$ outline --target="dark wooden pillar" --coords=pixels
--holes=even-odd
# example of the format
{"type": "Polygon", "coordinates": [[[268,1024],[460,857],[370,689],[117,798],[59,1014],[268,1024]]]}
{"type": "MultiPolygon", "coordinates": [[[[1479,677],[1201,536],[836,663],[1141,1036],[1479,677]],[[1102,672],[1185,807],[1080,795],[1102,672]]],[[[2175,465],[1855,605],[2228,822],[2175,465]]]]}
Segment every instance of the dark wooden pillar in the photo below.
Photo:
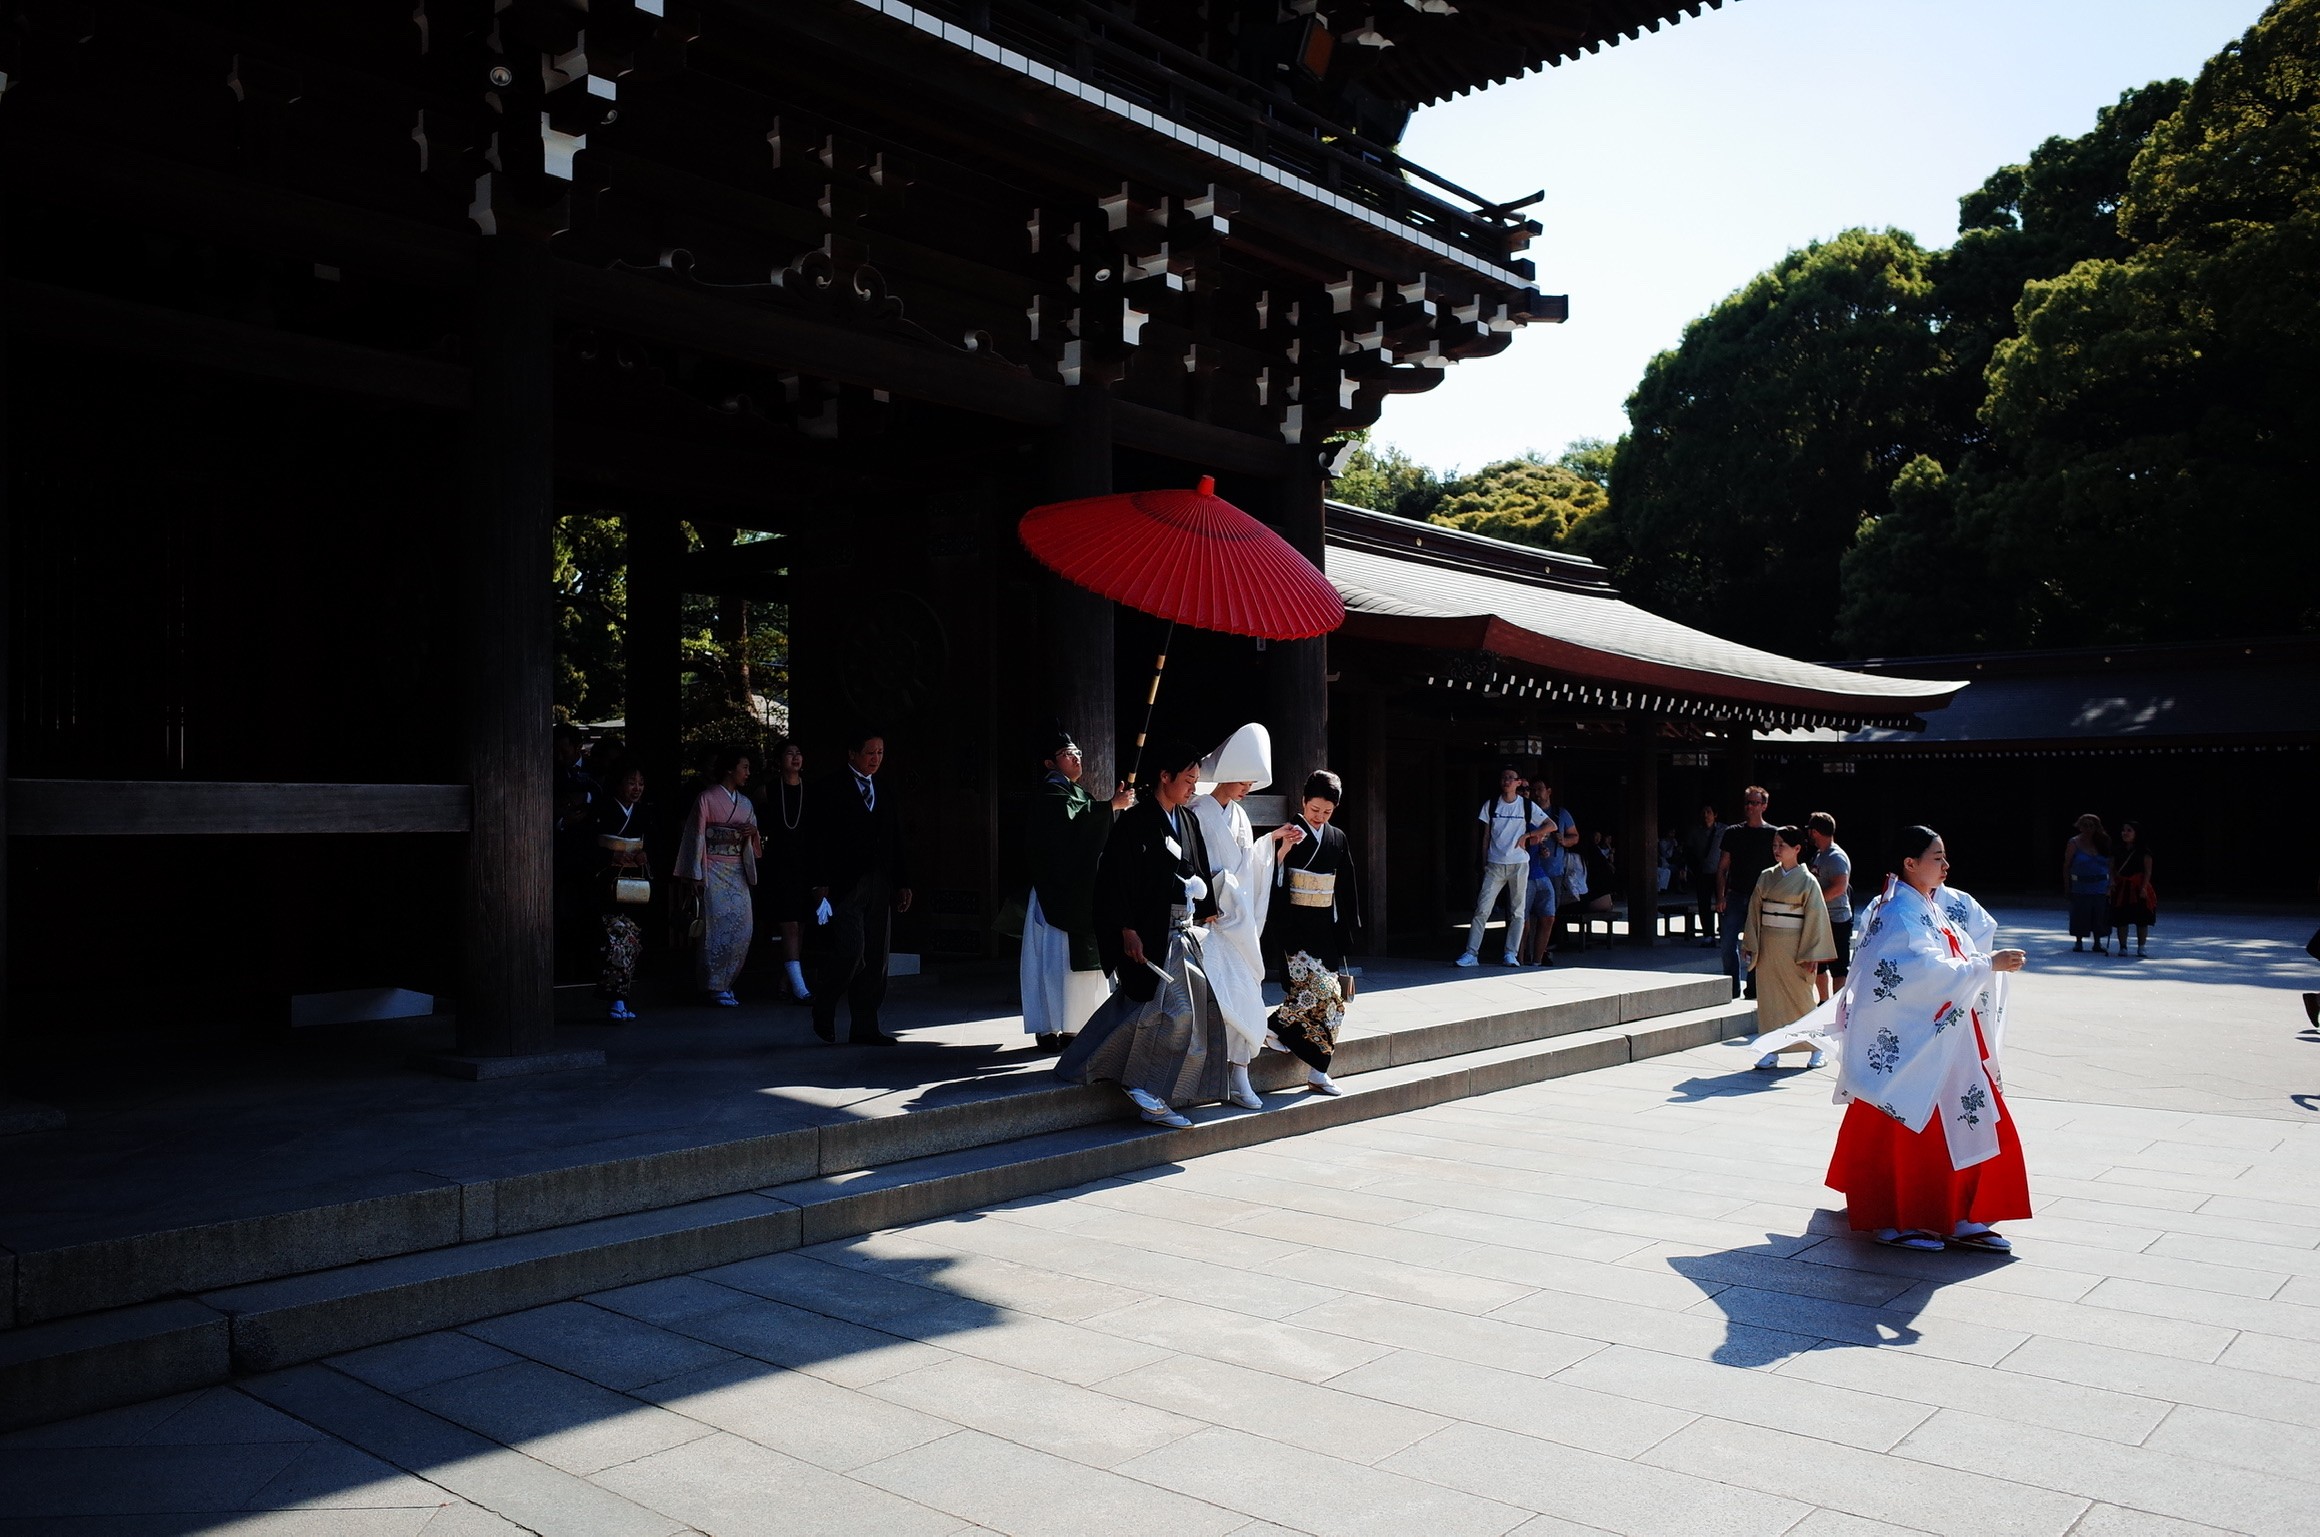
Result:
{"type": "Polygon", "coordinates": [[[1628,914],[1628,943],[1647,947],[1657,942],[1657,847],[1659,833],[1658,757],[1660,716],[1638,711],[1627,718],[1627,816],[1621,837],[1624,893],[1628,914]]]}
{"type": "Polygon", "coordinates": [[[482,1074],[575,1064],[553,1059],[552,803],[549,740],[552,700],[551,530],[554,507],[551,257],[544,242],[523,233],[501,233],[481,240],[470,334],[473,402],[468,427],[467,504],[458,547],[467,756],[474,801],[463,908],[464,973],[458,1005],[458,1062],[482,1074]]]}
{"type": "Polygon", "coordinates": [[[1389,946],[1389,885],[1390,877],[1388,771],[1388,748],[1383,695],[1372,693],[1364,702],[1361,735],[1361,761],[1352,769],[1359,774],[1359,787],[1348,791],[1362,810],[1362,861],[1359,871],[1367,953],[1384,956],[1389,946]]]}
{"type": "Polygon", "coordinates": [[[10,488],[13,471],[9,435],[9,333],[6,199],[0,199],[0,1109],[4,1109],[11,1076],[8,1070],[9,1025],[8,988],[10,980],[8,938],[10,907],[8,899],[8,812],[7,795],[8,737],[12,711],[12,685],[9,641],[10,637],[13,527],[10,488]]]}
{"type": "MultiPolygon", "coordinates": [[[[1125,772],[1116,698],[1114,659],[1113,603],[1042,570],[1039,581],[1040,693],[1042,717],[1036,724],[1040,735],[1058,726],[1072,732],[1084,751],[1083,784],[1102,799],[1125,772]]],[[[1102,386],[1084,385],[1066,391],[1065,420],[1050,442],[1050,493],[1057,501],[1108,494],[1113,488],[1112,397],[1102,386]]],[[[1134,715],[1141,719],[1140,699],[1134,715]]]]}
{"type": "Polygon", "coordinates": [[[660,511],[631,511],[624,518],[627,559],[627,624],[625,642],[625,714],[628,746],[646,772],[650,792],[664,805],[670,805],[681,777],[682,647],[681,563],[687,550],[683,528],[676,518],[660,511]]]}
{"type": "Polygon", "coordinates": [[[1754,780],[1753,749],[1753,728],[1748,722],[1729,723],[1726,728],[1728,744],[1725,762],[1725,777],[1728,782],[1710,797],[1718,804],[1721,813],[1734,823],[1743,819],[1742,792],[1754,780]]]}
{"type": "MultiPolygon", "coordinates": [[[[1308,772],[1328,765],[1327,639],[1318,639],[1270,643],[1266,660],[1266,721],[1273,740],[1275,790],[1294,798],[1308,772]]],[[[1276,526],[1289,543],[1317,567],[1324,565],[1324,504],[1327,482],[1318,463],[1310,463],[1281,481],[1276,526]]]]}

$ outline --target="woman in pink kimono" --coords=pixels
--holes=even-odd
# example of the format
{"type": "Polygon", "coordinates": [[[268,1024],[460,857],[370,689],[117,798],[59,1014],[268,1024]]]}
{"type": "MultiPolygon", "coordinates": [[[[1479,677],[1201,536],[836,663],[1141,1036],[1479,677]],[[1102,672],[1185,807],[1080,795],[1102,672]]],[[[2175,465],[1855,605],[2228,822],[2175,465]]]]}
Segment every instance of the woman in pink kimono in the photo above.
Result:
{"type": "Polygon", "coordinates": [[[754,929],[753,888],[762,841],[753,805],[744,792],[754,766],[749,753],[735,747],[721,750],[711,765],[713,782],[701,792],[679,837],[674,875],[694,884],[702,923],[696,958],[696,984],[719,1006],[739,1006],[730,986],[746,961],[754,929]]]}

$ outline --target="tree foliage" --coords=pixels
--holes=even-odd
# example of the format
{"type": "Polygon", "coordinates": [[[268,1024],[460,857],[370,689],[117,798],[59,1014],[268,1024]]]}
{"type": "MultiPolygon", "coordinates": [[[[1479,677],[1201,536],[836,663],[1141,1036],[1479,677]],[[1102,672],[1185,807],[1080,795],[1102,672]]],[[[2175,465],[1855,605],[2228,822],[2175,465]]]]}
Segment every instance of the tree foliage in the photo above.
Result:
{"type": "Polygon", "coordinates": [[[1630,430],[1616,445],[1578,443],[1553,463],[1534,453],[1447,478],[1390,449],[1361,445],[1337,494],[1367,506],[1596,557],[1634,601],[1716,633],[1803,655],[2180,640],[2320,629],[2320,519],[2312,511],[2320,463],[2320,0],[2280,0],[2188,83],[2168,79],[2125,92],[2083,136],[2051,138],[1962,198],[1956,242],[1937,252],[1898,231],[1853,230],[1792,253],[1687,327],[1678,346],[1652,360],[1628,402],[1630,430]]]}
{"type": "MultiPolygon", "coordinates": [[[[625,528],[618,515],[592,514],[558,518],[553,535],[553,582],[556,606],[554,713],[559,721],[596,722],[623,718],[627,707],[628,594],[625,528]]],[[[784,717],[789,690],[786,604],[724,602],[713,596],[686,594],[679,600],[680,729],[686,750],[733,741],[758,741],[768,735],[767,704],[784,717]]],[[[687,548],[699,551],[707,539],[730,540],[730,532],[685,526],[687,548]]]]}
{"type": "Polygon", "coordinates": [[[1853,230],[1793,253],[1687,327],[1680,346],[1653,359],[1628,404],[1631,427],[1614,460],[1611,507],[1582,542],[1635,601],[1701,628],[1789,652],[1824,653],[1839,598],[1839,559],[1863,522],[1887,510],[1891,485],[1905,464],[1947,446],[1924,381],[1942,359],[1932,317],[1931,255],[1905,232],[1853,230]]]}
{"type": "Polygon", "coordinates": [[[2320,523],[2311,514],[2320,403],[2311,360],[2320,353],[2320,0],[2283,0],[2185,87],[2172,83],[2127,95],[2098,128],[2083,158],[2106,176],[2126,161],[2117,196],[2076,221],[2085,233],[2056,245],[2070,265],[2023,281],[2011,332],[1992,344],[1974,438],[1949,476],[1918,475],[1847,559],[1846,637],[1862,648],[1898,647],[1906,604],[1880,602],[1910,580],[1932,577],[1974,594],[1968,632],[1982,644],[2041,645],[2213,637],[2320,626],[2310,573],[2320,568],[2320,523]]]}
{"type": "Polygon", "coordinates": [[[1332,495],[1344,502],[1502,539],[1549,548],[1566,548],[1586,521],[1600,514],[1607,505],[1611,445],[1597,439],[1579,439],[1552,461],[1537,451],[1489,464],[1469,475],[1442,476],[1395,448],[1370,444],[1364,436],[1335,482],[1332,495]]]}

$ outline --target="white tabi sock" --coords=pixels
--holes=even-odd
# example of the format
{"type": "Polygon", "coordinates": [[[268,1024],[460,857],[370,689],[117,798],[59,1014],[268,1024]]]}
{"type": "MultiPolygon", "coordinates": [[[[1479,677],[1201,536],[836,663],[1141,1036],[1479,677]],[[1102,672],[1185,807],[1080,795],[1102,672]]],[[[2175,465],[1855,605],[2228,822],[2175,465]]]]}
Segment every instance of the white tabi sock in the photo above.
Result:
{"type": "Polygon", "coordinates": [[[785,963],[785,969],[793,997],[802,1000],[809,996],[809,989],[805,979],[801,962],[789,961],[785,963]]]}
{"type": "Polygon", "coordinates": [[[1167,1108],[1158,1098],[1139,1088],[1129,1087],[1124,1091],[1141,1112],[1159,1113],[1167,1108]]]}

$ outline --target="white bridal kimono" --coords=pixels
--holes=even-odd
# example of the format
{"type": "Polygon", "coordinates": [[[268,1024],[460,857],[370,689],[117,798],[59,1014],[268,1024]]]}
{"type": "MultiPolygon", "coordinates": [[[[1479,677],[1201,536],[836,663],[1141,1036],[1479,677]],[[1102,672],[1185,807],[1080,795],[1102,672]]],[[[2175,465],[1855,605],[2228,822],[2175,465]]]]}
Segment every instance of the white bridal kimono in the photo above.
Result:
{"type": "Polygon", "coordinates": [[[1261,940],[1274,882],[1276,843],[1270,838],[1256,838],[1246,812],[1238,802],[1226,807],[1209,794],[1200,794],[1190,804],[1198,820],[1213,869],[1210,881],[1220,908],[1219,920],[1202,931],[1201,962],[1227,1033],[1228,1061],[1249,1064],[1266,1040],[1268,1012],[1262,993],[1264,973],[1261,940]]]}
{"type": "Polygon", "coordinates": [[[1841,1052],[1835,1101],[1862,1100],[1916,1134],[1939,1112],[1953,1169],[1965,1170],[1998,1155],[2000,1053],[2007,1006],[2007,977],[1992,968],[1997,921],[1969,895],[1945,886],[1936,888],[1930,900],[1905,883],[1889,880],[1886,890],[1855,921],[1859,938],[1847,986],[1796,1025],[1754,1041],[1758,1051],[1809,1041],[1826,1043],[1841,1052]],[[1989,1057],[1984,1061],[1971,1023],[1977,1013],[1989,1057]]]}

